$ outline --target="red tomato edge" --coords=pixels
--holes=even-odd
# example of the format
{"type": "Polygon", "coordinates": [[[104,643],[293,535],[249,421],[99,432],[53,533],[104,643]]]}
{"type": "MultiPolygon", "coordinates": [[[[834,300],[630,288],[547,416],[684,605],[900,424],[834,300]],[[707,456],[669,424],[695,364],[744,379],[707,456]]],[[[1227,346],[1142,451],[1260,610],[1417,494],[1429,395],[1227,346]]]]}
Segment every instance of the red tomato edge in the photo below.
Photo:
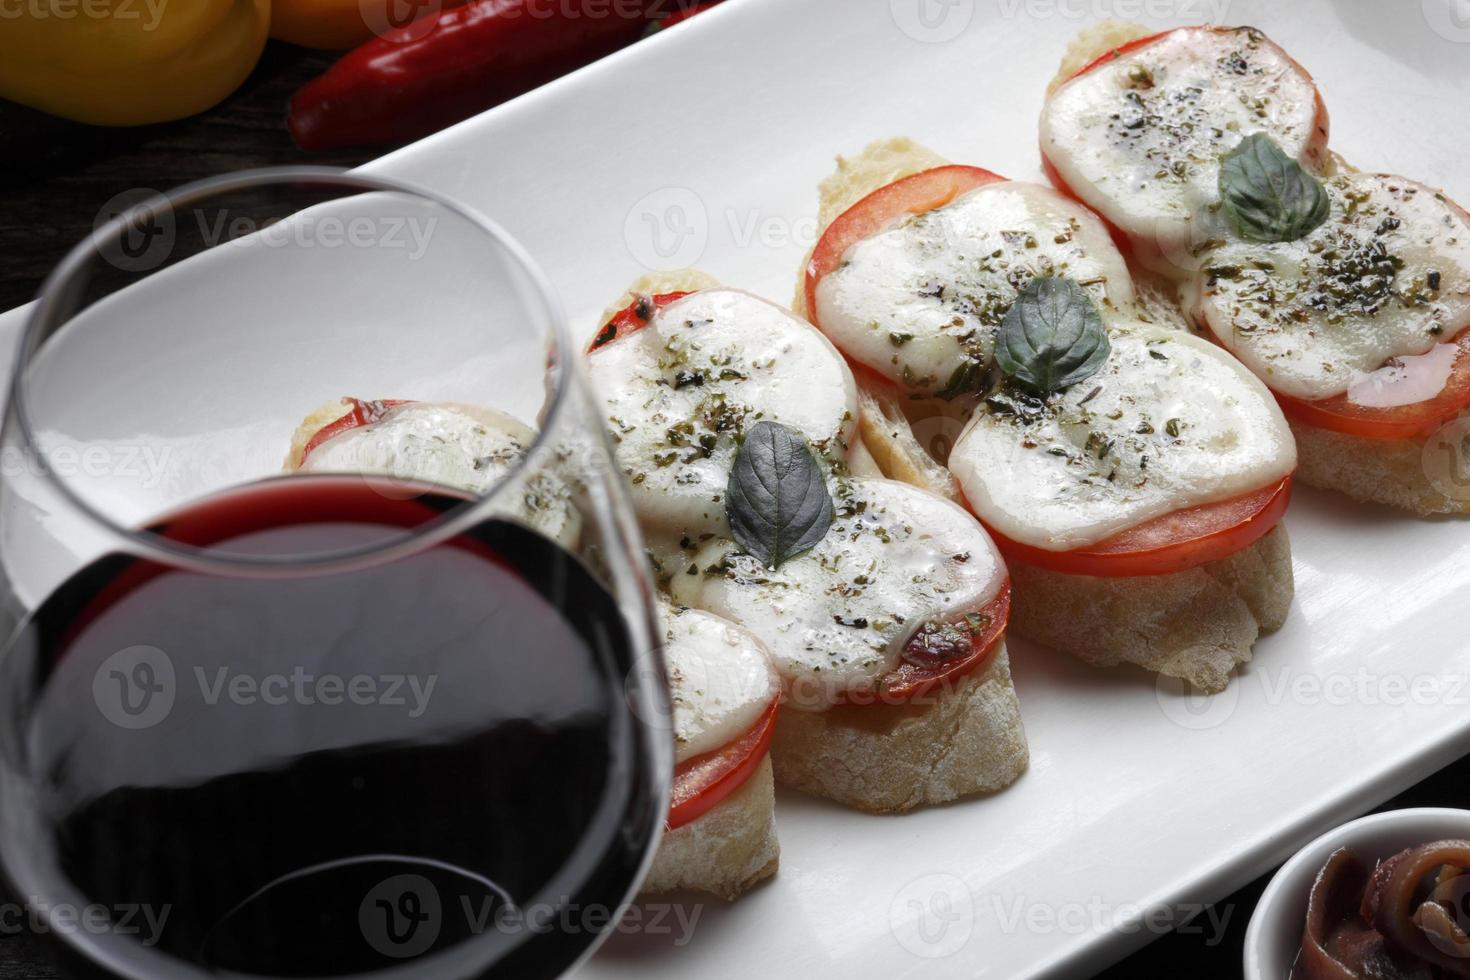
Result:
{"type": "Polygon", "coordinates": [[[631,303],[604,322],[586,348],[588,354],[646,327],[651,321],[655,313],[681,298],[690,295],[690,291],[676,291],[668,293],[640,295],[631,303]]]}
{"type": "Polygon", "coordinates": [[[780,701],[779,696],[765,710],[754,726],[740,738],[721,748],[685,761],[676,768],[669,815],[666,821],[666,829],[672,830],[693,822],[729,797],[753,775],[768,752],[774,729],[780,701]],[[717,773],[706,784],[700,785],[701,776],[712,768],[717,773]],[[725,768],[725,762],[734,763],[725,768]]]}
{"type": "MultiPolygon", "coordinates": [[[[926,668],[905,661],[880,680],[879,690],[863,697],[860,707],[901,705],[931,692],[939,685],[968,675],[989,661],[1003,641],[1009,623],[1012,589],[1007,577],[994,599],[977,612],[991,617],[985,631],[971,638],[971,652],[938,668],[926,668]]],[[[850,704],[856,695],[838,697],[834,705],[850,704]]]]}
{"type": "Polygon", "coordinates": [[[344,398],[353,405],[346,413],[319,429],[303,447],[301,458],[302,463],[317,448],[334,437],[352,429],[378,421],[385,410],[409,403],[410,401],[389,399],[369,401],[353,398],[344,398]]]}
{"type": "Polygon", "coordinates": [[[808,320],[820,327],[816,312],[816,288],[821,279],[834,269],[851,246],[875,233],[882,224],[902,214],[919,214],[944,206],[961,193],[992,183],[1006,181],[1005,177],[981,168],[954,163],[928,169],[891,182],[869,193],[845,210],[824,229],[809,259],[805,273],[805,295],[808,320]],[[903,190],[929,180],[943,171],[970,178],[973,182],[967,187],[956,187],[948,195],[932,201],[917,209],[902,204],[903,190]],[[894,207],[882,209],[880,222],[864,223],[865,212],[877,205],[883,205],[892,197],[894,207]]]}
{"type": "Polygon", "coordinates": [[[1138,577],[1179,572],[1233,555],[1257,542],[1280,523],[1288,508],[1294,480],[1294,473],[1271,485],[1233,498],[1172,512],[1124,531],[1096,545],[1069,551],[1051,551],[1016,542],[986,526],[1006,560],[1056,572],[1106,578],[1138,577]],[[1179,520],[1180,516],[1226,510],[1260,497],[1260,502],[1247,517],[1166,545],[1130,551],[1128,541],[1149,535],[1150,529],[1179,520]]]}

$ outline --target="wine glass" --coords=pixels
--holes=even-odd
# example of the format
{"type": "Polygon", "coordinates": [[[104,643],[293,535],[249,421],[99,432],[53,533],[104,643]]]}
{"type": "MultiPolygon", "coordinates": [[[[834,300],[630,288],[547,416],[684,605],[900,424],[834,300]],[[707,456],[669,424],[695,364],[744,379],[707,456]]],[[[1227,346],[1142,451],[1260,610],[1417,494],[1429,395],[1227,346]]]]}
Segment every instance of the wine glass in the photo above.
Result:
{"type": "Polygon", "coordinates": [[[444,978],[556,976],[589,953],[647,869],[666,812],[673,753],[643,545],[557,303],[530,259],[498,225],[447,198],[397,182],[316,167],[250,171],[147,195],[100,224],[51,275],[20,339],[0,446],[0,590],[7,641],[0,669],[8,709],[0,721],[0,868],[15,900],[33,903],[67,968],[84,975],[126,978],[361,976],[444,978]]]}

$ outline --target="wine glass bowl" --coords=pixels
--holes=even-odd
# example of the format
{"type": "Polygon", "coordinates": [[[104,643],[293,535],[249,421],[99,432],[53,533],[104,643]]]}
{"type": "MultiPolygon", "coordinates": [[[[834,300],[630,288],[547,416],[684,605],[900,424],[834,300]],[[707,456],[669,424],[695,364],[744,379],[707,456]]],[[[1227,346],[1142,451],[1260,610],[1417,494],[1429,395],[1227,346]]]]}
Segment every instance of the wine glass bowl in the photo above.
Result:
{"type": "Polygon", "coordinates": [[[12,708],[0,726],[0,865],[13,894],[54,910],[56,946],[77,971],[112,977],[279,976],[557,976],[600,938],[564,927],[568,905],[617,907],[636,885],[658,839],[672,766],[652,609],[641,542],[555,300],[530,261],[501,228],[441,196],[399,183],[312,167],[232,175],[145,198],[76,248],[49,279],[20,344],[2,440],[12,465],[0,472],[0,582],[11,638],[0,664],[12,708]],[[67,909],[97,909],[104,929],[65,928],[67,909]]]}

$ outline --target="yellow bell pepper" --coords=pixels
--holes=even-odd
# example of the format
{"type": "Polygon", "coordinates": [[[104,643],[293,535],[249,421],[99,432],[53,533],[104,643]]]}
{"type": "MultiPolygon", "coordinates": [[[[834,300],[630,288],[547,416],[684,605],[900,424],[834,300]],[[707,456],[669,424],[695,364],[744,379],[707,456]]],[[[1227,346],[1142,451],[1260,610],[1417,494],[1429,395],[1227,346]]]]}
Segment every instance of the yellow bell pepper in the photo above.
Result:
{"type": "Polygon", "coordinates": [[[260,57],[270,28],[270,0],[0,0],[0,96],[58,116],[96,125],[129,126],[173,120],[206,110],[227,97],[244,81],[260,57]]]}

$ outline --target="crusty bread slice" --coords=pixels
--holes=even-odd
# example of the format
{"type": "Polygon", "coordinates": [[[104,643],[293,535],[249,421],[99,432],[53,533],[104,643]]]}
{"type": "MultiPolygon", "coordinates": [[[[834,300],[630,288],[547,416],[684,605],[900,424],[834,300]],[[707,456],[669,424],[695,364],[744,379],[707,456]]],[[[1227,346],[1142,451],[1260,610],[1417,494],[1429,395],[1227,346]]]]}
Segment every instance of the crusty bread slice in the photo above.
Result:
{"type": "Polygon", "coordinates": [[[1355,500],[1398,507],[1422,516],[1470,514],[1470,474],[1467,470],[1467,445],[1453,445],[1449,439],[1461,440],[1470,435],[1470,430],[1452,422],[1448,437],[1439,433],[1413,439],[1374,439],[1340,433],[1289,421],[1298,446],[1297,479],[1310,486],[1341,492],[1355,500]]]}
{"type": "Polygon", "coordinates": [[[1258,542],[1226,558],[1173,574],[1119,578],[1102,578],[1061,573],[1011,561],[1009,565],[1014,585],[1011,627],[1016,633],[1101,667],[1129,663],[1184,681],[1207,693],[1224,690],[1235,667],[1250,660],[1259,634],[1279,628],[1287,616],[1294,592],[1289,540],[1284,525],[1279,525],[1258,542]]]}
{"type": "Polygon", "coordinates": [[[779,715],[771,751],[779,783],[873,813],[892,813],[1003,789],[1021,776],[1029,765],[1029,752],[1004,642],[988,662],[927,704],[870,704],[833,707],[823,712],[805,712],[787,708],[779,715]]]}
{"type": "Polygon", "coordinates": [[[768,756],[742,786],[701,817],[676,829],[665,832],[640,895],[647,896],[682,890],[700,891],[729,901],[776,872],[779,861],[779,847],[775,831],[773,768],[768,756]]]}

